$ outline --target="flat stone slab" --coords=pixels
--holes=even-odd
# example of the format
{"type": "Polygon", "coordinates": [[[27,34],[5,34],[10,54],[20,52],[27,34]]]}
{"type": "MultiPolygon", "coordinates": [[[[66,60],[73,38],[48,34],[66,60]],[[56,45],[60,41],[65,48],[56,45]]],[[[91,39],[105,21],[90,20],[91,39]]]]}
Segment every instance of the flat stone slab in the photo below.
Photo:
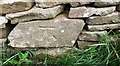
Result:
{"type": "Polygon", "coordinates": [[[107,15],[115,11],[116,10],[116,6],[109,7],[101,8],[88,7],[82,6],[83,7],[71,8],[70,7],[70,11],[68,17],[71,18],[85,18],[89,17],[93,15],[98,15],[102,16],[107,15]]]}
{"type": "Polygon", "coordinates": [[[120,23],[116,23],[118,24],[110,24],[98,25],[88,25],[88,30],[92,31],[99,30],[112,29],[120,29],[120,23]]]}
{"type": "Polygon", "coordinates": [[[73,45],[75,42],[79,34],[82,30],[85,24],[83,20],[79,19],[67,19],[64,15],[60,15],[54,19],[48,20],[42,20],[32,21],[28,22],[20,23],[15,27],[9,35],[8,38],[10,41],[10,42],[9,46],[16,47],[68,47],[66,46],[70,47],[73,46],[73,45]]]}
{"type": "Polygon", "coordinates": [[[102,7],[115,5],[119,5],[120,4],[120,0],[98,0],[98,2],[94,2],[94,4],[93,5],[97,7],[102,7]]]}
{"type": "Polygon", "coordinates": [[[33,0],[0,0],[0,14],[12,13],[16,12],[23,11],[30,9],[33,5],[33,1],[32,3],[33,0]]]}
{"type": "Polygon", "coordinates": [[[8,21],[4,16],[0,16],[0,29],[3,28],[4,28],[7,26],[5,25],[8,21]]]}
{"type": "Polygon", "coordinates": [[[95,25],[102,24],[115,23],[120,23],[120,12],[112,12],[114,13],[104,16],[93,16],[88,18],[86,22],[88,23],[86,24],[92,24],[90,25],[97,24],[95,25]]]}
{"type": "Polygon", "coordinates": [[[79,35],[78,40],[83,41],[100,41],[102,36],[108,33],[106,32],[108,31],[96,31],[92,32],[88,31],[84,31],[79,35]]]}
{"type": "Polygon", "coordinates": [[[10,19],[12,24],[18,23],[19,22],[28,21],[36,19],[48,19],[56,17],[56,16],[64,10],[64,6],[63,5],[60,5],[56,6],[52,8],[48,8],[46,9],[34,7],[31,9],[27,11],[10,14],[7,14],[6,17],[8,19],[10,19]]]}

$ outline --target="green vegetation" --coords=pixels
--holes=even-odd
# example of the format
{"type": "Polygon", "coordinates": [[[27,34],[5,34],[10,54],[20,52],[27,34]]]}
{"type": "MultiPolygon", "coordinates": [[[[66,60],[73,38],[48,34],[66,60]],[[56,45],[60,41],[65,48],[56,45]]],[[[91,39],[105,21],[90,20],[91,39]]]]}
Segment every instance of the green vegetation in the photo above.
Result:
{"type": "Polygon", "coordinates": [[[18,52],[18,53],[12,56],[9,56],[9,57],[5,55],[7,57],[2,58],[4,59],[4,62],[1,64],[14,64],[18,65],[23,64],[31,64],[31,65],[32,66],[32,64],[40,64],[43,65],[48,66],[52,65],[51,66],[55,65],[59,66],[63,65],[61,66],[78,66],[82,65],[93,66],[119,66],[120,60],[120,43],[119,38],[120,40],[120,34],[118,34],[110,35],[109,33],[105,35],[103,35],[103,36],[98,44],[92,45],[87,49],[82,49],[82,50],[75,48],[74,49],[64,53],[64,54],[60,56],[54,57],[47,55],[42,55],[42,54],[38,56],[31,56],[31,53],[27,51],[28,52],[22,53],[23,52],[18,52]]]}

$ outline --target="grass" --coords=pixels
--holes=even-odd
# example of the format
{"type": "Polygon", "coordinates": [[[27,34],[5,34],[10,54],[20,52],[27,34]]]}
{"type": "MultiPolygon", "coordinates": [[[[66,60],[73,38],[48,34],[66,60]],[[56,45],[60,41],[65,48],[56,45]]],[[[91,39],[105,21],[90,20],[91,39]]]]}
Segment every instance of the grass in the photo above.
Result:
{"type": "Polygon", "coordinates": [[[55,57],[50,56],[46,54],[47,55],[41,55],[43,54],[36,56],[32,56],[34,57],[30,58],[30,53],[26,52],[28,53],[24,53],[18,52],[17,55],[14,56],[14,55],[8,57],[7,55],[4,59],[3,57],[4,61],[3,64],[8,64],[8,63],[12,64],[16,64],[12,62],[15,61],[17,61],[20,63],[17,63],[18,65],[23,63],[24,62],[24,63],[35,64],[40,64],[46,66],[54,65],[57,66],[55,65],[62,66],[60,65],[67,66],[75,66],[86,65],[91,66],[89,65],[94,66],[119,66],[120,60],[120,41],[115,41],[118,40],[120,38],[120,34],[109,35],[111,34],[109,33],[104,35],[103,36],[99,42],[98,44],[92,45],[87,49],[82,49],[82,50],[75,48],[64,53],[63,55],[55,57]],[[31,62],[24,61],[26,59],[30,61],[31,62]],[[13,61],[11,61],[12,59],[13,61]],[[21,56],[23,57],[20,57],[21,56]]]}

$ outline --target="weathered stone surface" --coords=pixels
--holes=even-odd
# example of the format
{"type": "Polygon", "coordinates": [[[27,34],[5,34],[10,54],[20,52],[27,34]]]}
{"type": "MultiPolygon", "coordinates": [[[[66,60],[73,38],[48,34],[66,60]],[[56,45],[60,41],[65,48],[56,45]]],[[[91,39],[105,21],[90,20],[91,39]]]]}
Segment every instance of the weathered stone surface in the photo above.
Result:
{"type": "Polygon", "coordinates": [[[75,7],[80,6],[79,2],[72,2],[70,3],[71,7],[75,7]]]}
{"type": "Polygon", "coordinates": [[[85,41],[100,41],[101,37],[107,33],[107,31],[96,31],[92,32],[88,31],[83,31],[82,34],[79,35],[78,40],[85,41]]]}
{"type": "Polygon", "coordinates": [[[0,39],[4,38],[8,38],[7,37],[11,31],[11,30],[16,26],[8,23],[7,23],[5,28],[0,28],[0,39]]]}
{"type": "Polygon", "coordinates": [[[99,7],[107,6],[116,5],[120,4],[120,0],[98,0],[98,2],[94,2],[94,6],[99,7]]]}
{"type": "Polygon", "coordinates": [[[79,48],[82,49],[88,48],[89,45],[92,45],[97,43],[98,42],[93,42],[81,41],[77,41],[78,45],[79,48]]]}
{"type": "Polygon", "coordinates": [[[56,6],[60,4],[67,4],[63,2],[37,2],[37,0],[36,1],[36,6],[42,8],[50,8],[56,6]]]}
{"type": "Polygon", "coordinates": [[[117,8],[118,11],[120,11],[120,5],[118,5],[117,8]]]}
{"type": "Polygon", "coordinates": [[[51,20],[44,20],[46,21],[41,20],[28,22],[23,23],[19,23],[12,31],[8,37],[9,41],[10,39],[10,43],[9,45],[13,47],[63,47],[67,46],[71,47],[75,42],[79,34],[83,28],[84,24],[84,21],[79,19],[67,19],[64,15],[60,15],[56,18],[51,20]]]}
{"type": "Polygon", "coordinates": [[[40,8],[37,8],[35,7],[28,11],[21,12],[12,14],[7,14],[6,17],[8,19],[10,19],[12,24],[13,24],[24,21],[29,21],[35,19],[47,19],[56,17],[57,15],[63,11],[64,7],[65,6],[59,5],[58,6],[51,8],[44,9],[40,8]]]}
{"type": "Polygon", "coordinates": [[[108,7],[100,8],[96,8],[96,12],[95,15],[101,15],[102,16],[107,15],[115,11],[116,10],[116,6],[111,6],[113,7],[108,7]]]}
{"type": "Polygon", "coordinates": [[[71,8],[70,7],[70,11],[68,17],[71,18],[84,18],[89,17],[95,13],[95,8],[91,8],[91,7],[88,8],[84,6],[83,7],[71,8]]]}
{"type": "Polygon", "coordinates": [[[116,7],[115,6],[111,7],[101,8],[87,7],[83,6],[84,7],[71,8],[68,16],[70,18],[84,18],[89,17],[93,15],[98,15],[103,16],[111,13],[115,11],[116,9],[116,7]]]}
{"type": "Polygon", "coordinates": [[[63,48],[44,48],[46,49],[41,48],[36,51],[32,51],[35,55],[44,54],[48,54],[52,56],[56,56],[61,55],[65,52],[72,49],[73,48],[65,47],[63,48]]]}
{"type": "Polygon", "coordinates": [[[34,0],[0,0],[0,14],[12,13],[15,12],[24,11],[30,9],[33,5],[32,1],[34,0]]]}
{"type": "Polygon", "coordinates": [[[98,25],[88,25],[88,30],[92,31],[96,30],[100,30],[111,29],[120,29],[120,23],[116,23],[118,24],[110,24],[98,25]]]}
{"type": "Polygon", "coordinates": [[[87,24],[101,24],[114,23],[120,23],[120,12],[114,12],[114,13],[104,16],[93,16],[87,19],[87,24]]]}
{"type": "Polygon", "coordinates": [[[5,39],[0,39],[0,48],[4,47],[4,42],[7,40],[5,39]]]}
{"type": "Polygon", "coordinates": [[[4,16],[0,16],[0,29],[3,28],[4,28],[7,26],[5,25],[8,21],[4,16]]]}

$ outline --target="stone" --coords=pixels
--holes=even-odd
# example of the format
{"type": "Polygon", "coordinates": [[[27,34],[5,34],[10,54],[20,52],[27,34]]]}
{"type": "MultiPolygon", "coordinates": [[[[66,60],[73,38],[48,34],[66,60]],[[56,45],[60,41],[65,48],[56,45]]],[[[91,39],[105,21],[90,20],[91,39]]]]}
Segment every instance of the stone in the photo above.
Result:
{"type": "Polygon", "coordinates": [[[51,8],[60,4],[64,4],[61,2],[36,2],[36,6],[42,8],[51,8]]]}
{"type": "Polygon", "coordinates": [[[5,28],[0,28],[0,39],[4,38],[8,38],[7,37],[11,31],[15,26],[15,25],[7,23],[5,28]]]}
{"type": "Polygon", "coordinates": [[[61,55],[65,52],[72,49],[73,48],[65,47],[63,48],[39,48],[39,49],[35,51],[31,51],[35,54],[33,55],[46,54],[53,56],[56,56],[61,55]]]}
{"type": "Polygon", "coordinates": [[[116,5],[120,4],[120,0],[99,0],[98,2],[94,2],[93,6],[99,7],[103,7],[108,6],[116,5]]]}
{"type": "Polygon", "coordinates": [[[118,11],[120,11],[120,5],[118,5],[117,8],[118,11]]]}
{"type": "Polygon", "coordinates": [[[6,26],[6,24],[8,21],[4,16],[0,16],[0,29],[3,28],[7,27],[6,26]]]}
{"type": "Polygon", "coordinates": [[[94,16],[90,17],[86,20],[87,24],[92,24],[90,25],[97,24],[95,25],[99,24],[103,24],[114,23],[120,23],[120,15],[119,17],[120,13],[120,12],[114,12],[114,13],[104,16],[94,16]]]}
{"type": "Polygon", "coordinates": [[[108,31],[96,31],[92,32],[88,31],[84,31],[79,35],[78,40],[83,41],[100,41],[102,36],[108,33],[106,32],[108,31]]]}
{"type": "Polygon", "coordinates": [[[17,25],[11,32],[8,37],[8,38],[10,41],[10,42],[9,46],[16,47],[24,47],[22,48],[27,47],[69,47],[73,46],[73,45],[75,42],[79,34],[82,30],[85,24],[83,20],[79,19],[69,19],[63,14],[61,15],[60,15],[54,19],[48,20],[41,20],[26,22],[22,22],[17,25]]]}
{"type": "Polygon", "coordinates": [[[4,45],[6,41],[5,37],[4,39],[0,39],[0,48],[4,47],[4,45]]]}
{"type": "Polygon", "coordinates": [[[99,42],[94,42],[82,41],[77,41],[78,47],[81,49],[85,49],[89,47],[89,45],[97,44],[99,42]]]}
{"type": "Polygon", "coordinates": [[[58,5],[58,6],[51,8],[44,9],[42,8],[37,8],[35,7],[28,11],[20,12],[19,13],[7,14],[6,17],[8,19],[10,19],[12,24],[15,24],[19,22],[23,22],[37,19],[48,19],[56,17],[56,16],[64,10],[64,6],[62,5],[58,5]]]}
{"type": "Polygon", "coordinates": [[[68,15],[69,18],[84,18],[89,17],[95,13],[95,8],[90,7],[88,8],[84,6],[83,7],[71,8],[70,7],[70,11],[68,15]]]}
{"type": "Polygon", "coordinates": [[[34,4],[31,2],[34,0],[0,0],[0,14],[4,14],[17,12],[22,11],[29,10],[34,4]]]}
{"type": "Polygon", "coordinates": [[[71,18],[85,18],[89,17],[93,15],[98,15],[102,16],[107,15],[115,11],[116,9],[116,7],[115,6],[109,7],[99,8],[89,7],[81,6],[83,7],[71,8],[70,7],[70,11],[68,17],[71,18]]]}
{"type": "Polygon", "coordinates": [[[70,3],[71,7],[75,7],[80,6],[79,2],[72,2],[70,3]]]}
{"type": "Polygon", "coordinates": [[[116,6],[112,6],[110,7],[98,8],[96,8],[96,12],[95,15],[97,15],[104,16],[112,13],[116,10],[116,6]]]}
{"type": "Polygon", "coordinates": [[[100,30],[113,29],[120,29],[120,23],[116,23],[118,24],[110,24],[98,25],[88,25],[88,30],[93,31],[100,30]]]}

